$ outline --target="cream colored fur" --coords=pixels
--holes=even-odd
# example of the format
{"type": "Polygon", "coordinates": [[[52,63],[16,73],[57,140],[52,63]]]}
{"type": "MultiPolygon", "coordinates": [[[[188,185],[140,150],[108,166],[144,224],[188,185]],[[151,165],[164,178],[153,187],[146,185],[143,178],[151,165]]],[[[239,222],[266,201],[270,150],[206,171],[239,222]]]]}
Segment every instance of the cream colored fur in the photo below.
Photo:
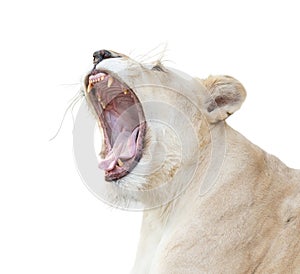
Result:
{"type": "Polygon", "coordinates": [[[234,78],[227,76],[212,76],[204,80],[194,78],[169,68],[164,68],[164,72],[151,69],[152,65],[140,64],[125,56],[123,58],[105,59],[96,68],[108,71],[129,85],[134,91],[144,106],[145,116],[149,120],[144,155],[132,173],[115,183],[108,184],[107,194],[117,205],[122,206],[132,203],[142,203],[145,208],[139,246],[132,274],[180,274],[221,273],[300,273],[300,172],[287,167],[279,160],[253,144],[226,124],[225,119],[239,109],[246,96],[243,86],[234,78]],[[152,123],[153,116],[163,122],[152,123]],[[163,111],[165,104],[171,107],[163,111]]]}

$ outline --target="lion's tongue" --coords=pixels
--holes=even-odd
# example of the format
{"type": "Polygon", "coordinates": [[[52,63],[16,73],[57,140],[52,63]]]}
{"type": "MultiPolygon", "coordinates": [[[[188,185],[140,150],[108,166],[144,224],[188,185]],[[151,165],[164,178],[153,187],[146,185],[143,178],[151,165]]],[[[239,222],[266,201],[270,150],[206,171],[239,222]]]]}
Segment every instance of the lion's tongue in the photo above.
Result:
{"type": "Polygon", "coordinates": [[[124,129],[118,136],[112,148],[105,158],[99,162],[99,168],[100,168],[107,171],[114,169],[117,163],[118,159],[125,160],[131,159],[135,154],[136,150],[136,138],[138,131],[138,127],[132,132],[130,132],[124,129]]]}

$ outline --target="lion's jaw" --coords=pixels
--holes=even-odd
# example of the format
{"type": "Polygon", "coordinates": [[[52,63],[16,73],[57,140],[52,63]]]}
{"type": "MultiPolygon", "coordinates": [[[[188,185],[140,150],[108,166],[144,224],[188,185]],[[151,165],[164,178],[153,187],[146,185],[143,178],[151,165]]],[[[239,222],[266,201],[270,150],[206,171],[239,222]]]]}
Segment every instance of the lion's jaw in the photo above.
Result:
{"type": "MultiPolygon", "coordinates": [[[[203,144],[201,132],[206,131],[208,127],[204,121],[201,109],[204,101],[203,96],[206,91],[205,87],[197,80],[181,72],[167,68],[160,70],[153,69],[153,64],[142,65],[127,57],[104,60],[95,67],[96,72],[101,72],[112,77],[115,81],[119,81],[128,87],[134,93],[142,107],[146,127],[141,156],[136,162],[133,169],[125,176],[116,179],[108,185],[109,193],[118,204],[122,207],[122,201],[127,205],[129,201],[138,201],[150,207],[159,206],[172,200],[184,190],[192,180],[195,173],[203,144]]],[[[91,97],[88,82],[89,73],[85,81],[85,90],[87,98],[91,97]]]]}

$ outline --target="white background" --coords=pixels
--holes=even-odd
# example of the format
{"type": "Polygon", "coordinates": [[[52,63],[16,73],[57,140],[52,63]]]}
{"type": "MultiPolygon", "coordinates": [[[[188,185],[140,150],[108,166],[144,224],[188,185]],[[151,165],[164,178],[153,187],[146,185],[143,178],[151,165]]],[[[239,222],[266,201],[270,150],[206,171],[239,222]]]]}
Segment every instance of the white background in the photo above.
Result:
{"type": "Polygon", "coordinates": [[[0,156],[1,161],[0,184],[0,273],[103,273],[107,274],[128,273],[133,262],[138,238],[141,214],[111,209],[93,196],[82,183],[76,169],[72,149],[72,117],[69,112],[59,136],[52,142],[47,141],[55,132],[71,97],[77,92],[82,74],[92,65],[92,52],[103,48],[137,56],[147,52],[162,43],[168,43],[167,60],[166,65],[175,67],[190,74],[204,78],[210,74],[229,74],[240,80],[247,89],[248,97],[241,110],[228,119],[228,123],[266,151],[276,155],[290,166],[300,168],[299,120],[300,78],[300,18],[299,1],[172,1],[40,1],[3,1],[0,5],[1,41],[0,45],[1,93],[0,108],[1,130],[0,156]]]}

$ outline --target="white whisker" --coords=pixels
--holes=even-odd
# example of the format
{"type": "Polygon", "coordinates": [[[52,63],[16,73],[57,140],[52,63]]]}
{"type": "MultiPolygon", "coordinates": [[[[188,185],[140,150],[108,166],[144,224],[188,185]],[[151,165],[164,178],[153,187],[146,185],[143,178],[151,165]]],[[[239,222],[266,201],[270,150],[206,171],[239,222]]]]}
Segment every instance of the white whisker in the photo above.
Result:
{"type": "Polygon", "coordinates": [[[75,106],[84,96],[84,95],[80,89],[76,94],[70,101],[71,101],[67,108],[66,109],[63,115],[63,117],[60,123],[59,127],[57,131],[52,138],[49,139],[49,141],[51,141],[57,137],[61,129],[66,116],[69,110],[71,110],[73,123],[74,125],[74,121],[73,112],[75,106]]]}
{"type": "Polygon", "coordinates": [[[157,59],[160,61],[162,60],[167,50],[167,43],[164,43],[160,44],[151,50],[146,53],[142,55],[137,56],[138,61],[141,63],[150,62],[155,60],[153,59],[157,59]],[[164,48],[160,50],[161,47],[163,47],[164,48]],[[159,50],[161,51],[158,51],[159,50]],[[157,51],[159,52],[156,52],[157,51]]]}

